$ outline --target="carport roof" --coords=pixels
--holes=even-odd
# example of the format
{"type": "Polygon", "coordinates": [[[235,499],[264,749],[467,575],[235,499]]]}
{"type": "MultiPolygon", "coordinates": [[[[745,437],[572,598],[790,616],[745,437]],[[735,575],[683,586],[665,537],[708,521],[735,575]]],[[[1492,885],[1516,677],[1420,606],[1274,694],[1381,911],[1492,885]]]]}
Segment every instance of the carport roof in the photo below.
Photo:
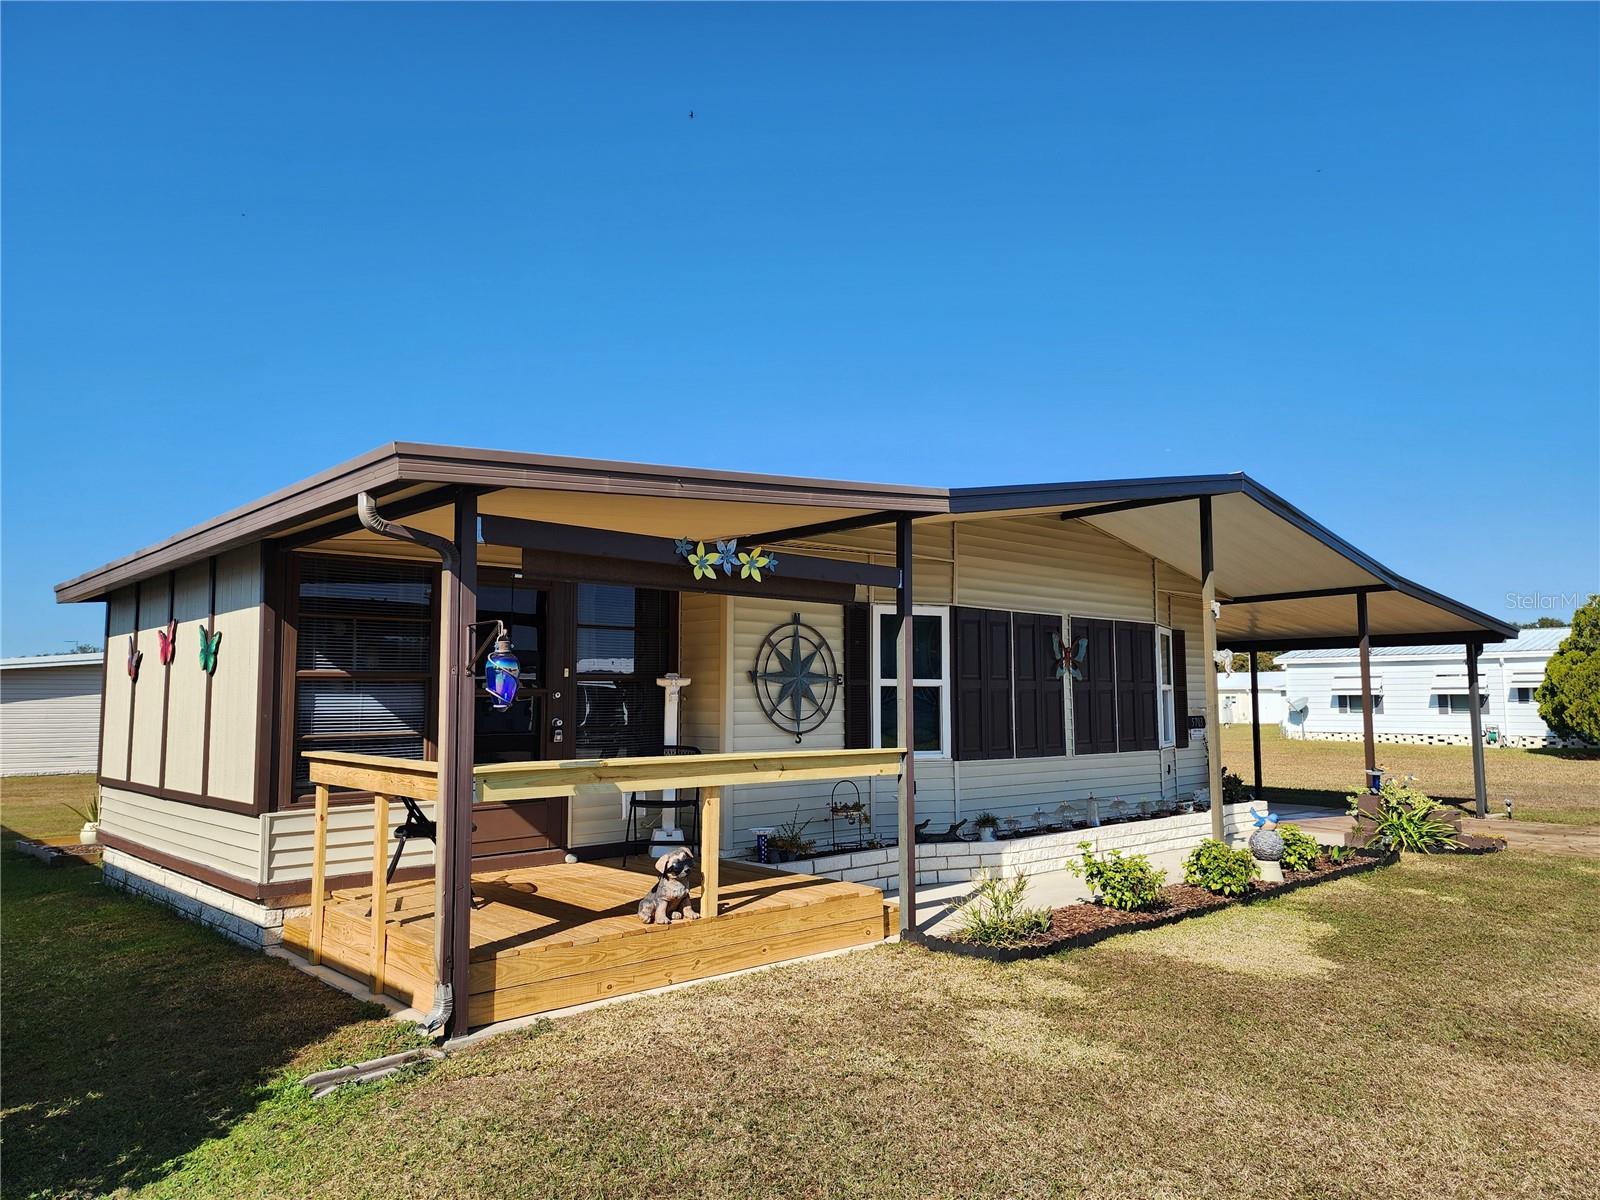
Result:
{"type": "Polygon", "coordinates": [[[638,532],[730,536],[884,523],[901,514],[927,520],[964,521],[1041,513],[1084,522],[1195,578],[1199,577],[1199,496],[1212,498],[1216,583],[1223,606],[1218,637],[1234,649],[1350,644],[1356,633],[1354,596],[1365,593],[1374,644],[1503,640],[1516,634],[1514,627],[1396,574],[1244,474],[1214,475],[951,489],[789,477],[407,443],[392,443],[56,586],[61,603],[99,599],[119,587],[228,549],[266,539],[350,527],[357,494],[367,490],[386,506],[412,512],[447,502],[452,487],[468,487],[483,495],[486,509],[515,500],[514,492],[537,491],[559,511],[605,513],[593,523],[638,532]],[[580,495],[605,496],[604,504],[575,503],[580,495]]]}

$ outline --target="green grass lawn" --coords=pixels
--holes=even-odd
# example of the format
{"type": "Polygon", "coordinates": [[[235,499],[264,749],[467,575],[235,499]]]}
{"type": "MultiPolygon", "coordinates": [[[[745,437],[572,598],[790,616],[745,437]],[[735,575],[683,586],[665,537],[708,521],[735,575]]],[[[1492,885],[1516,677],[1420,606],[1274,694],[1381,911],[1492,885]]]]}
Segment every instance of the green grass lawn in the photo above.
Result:
{"type": "Polygon", "coordinates": [[[46,868],[7,850],[3,863],[4,1196],[203,1197],[973,1197],[1589,1196],[1600,1169],[1600,862],[1510,852],[1487,858],[1426,859],[1040,961],[999,966],[908,947],[885,947],[629,1002],[508,1035],[388,1083],[314,1103],[293,1082],[308,1071],[403,1045],[402,1029],[280,963],[239,949],[157,907],[103,890],[92,867],[46,868]]]}
{"type": "Polygon", "coordinates": [[[7,845],[19,836],[54,844],[76,842],[83,820],[73,809],[87,810],[94,800],[96,787],[94,775],[60,775],[56,776],[13,776],[0,779],[0,841],[7,845]]]}
{"type": "MultiPolygon", "coordinates": [[[[1600,825],[1600,753],[1568,750],[1525,750],[1494,747],[1485,749],[1485,770],[1491,812],[1503,812],[1503,797],[1513,797],[1515,814],[1523,819],[1577,825],[1600,825]]],[[[1264,784],[1271,802],[1333,805],[1343,811],[1346,797],[1363,785],[1364,750],[1361,743],[1287,739],[1275,725],[1262,728],[1264,784]]],[[[1469,746],[1419,746],[1379,743],[1376,748],[1378,765],[1392,775],[1416,775],[1418,787],[1437,800],[1471,810],[1475,807],[1471,752],[1469,746]]],[[[1253,781],[1250,726],[1236,725],[1222,732],[1223,763],[1249,783],[1253,781]]]]}

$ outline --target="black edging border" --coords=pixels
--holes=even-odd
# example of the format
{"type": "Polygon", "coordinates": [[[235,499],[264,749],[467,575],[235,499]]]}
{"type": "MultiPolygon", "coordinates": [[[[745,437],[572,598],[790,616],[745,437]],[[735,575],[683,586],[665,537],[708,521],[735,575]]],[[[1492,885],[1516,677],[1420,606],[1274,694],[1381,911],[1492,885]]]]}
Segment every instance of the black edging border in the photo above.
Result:
{"type": "Polygon", "coordinates": [[[1011,947],[987,947],[917,932],[902,934],[902,939],[939,952],[1003,963],[1040,958],[1070,950],[1087,948],[1109,938],[1162,927],[1193,917],[1203,916],[1237,905],[1274,899],[1302,888],[1345,877],[1369,872],[1398,863],[1399,854],[1377,855],[1355,851],[1360,860],[1314,877],[1286,881],[1268,891],[1252,891],[1240,897],[1219,897],[1215,906],[1189,909],[1135,924],[1105,927],[1051,942],[1011,947]]]}

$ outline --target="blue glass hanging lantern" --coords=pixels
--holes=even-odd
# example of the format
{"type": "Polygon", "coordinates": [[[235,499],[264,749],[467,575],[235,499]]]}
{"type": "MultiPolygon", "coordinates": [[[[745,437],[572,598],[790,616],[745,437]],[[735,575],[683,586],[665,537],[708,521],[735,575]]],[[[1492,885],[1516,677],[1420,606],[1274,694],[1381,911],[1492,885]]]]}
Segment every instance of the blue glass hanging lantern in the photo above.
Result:
{"type": "Polygon", "coordinates": [[[516,700],[519,687],[520,663],[512,648],[510,637],[502,630],[496,640],[494,649],[489,653],[485,661],[485,687],[489,694],[495,698],[495,709],[503,711],[509,708],[516,700]]]}

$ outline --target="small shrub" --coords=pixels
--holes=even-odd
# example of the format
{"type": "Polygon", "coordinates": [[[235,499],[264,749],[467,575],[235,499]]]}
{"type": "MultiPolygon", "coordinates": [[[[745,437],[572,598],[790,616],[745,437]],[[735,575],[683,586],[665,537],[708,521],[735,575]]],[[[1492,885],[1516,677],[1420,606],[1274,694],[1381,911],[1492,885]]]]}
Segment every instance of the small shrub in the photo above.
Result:
{"type": "Polygon", "coordinates": [[[1228,804],[1244,803],[1251,799],[1251,795],[1242,778],[1239,774],[1223,770],[1222,776],[1223,801],[1228,804]]]}
{"type": "Polygon", "coordinates": [[[1327,845],[1320,848],[1322,852],[1333,866],[1339,866],[1350,860],[1353,856],[1353,852],[1349,847],[1342,845],[1327,845]]]}
{"type": "Polygon", "coordinates": [[[1035,936],[1050,931],[1052,913],[1048,908],[1025,906],[1028,878],[1020,875],[1008,880],[983,875],[979,878],[976,889],[960,906],[958,937],[980,945],[1000,947],[1021,944],[1035,936]]]}
{"type": "Polygon", "coordinates": [[[1315,839],[1306,834],[1292,823],[1278,826],[1277,830],[1283,841],[1283,853],[1281,857],[1282,869],[1294,871],[1307,871],[1312,869],[1320,853],[1320,848],[1315,839]]]}
{"type": "Polygon", "coordinates": [[[996,829],[999,825],[999,818],[992,812],[985,811],[979,814],[974,821],[974,826],[979,829],[986,828],[996,829]]]}
{"type": "Polygon", "coordinates": [[[1373,820],[1375,827],[1366,844],[1378,843],[1388,852],[1410,851],[1427,854],[1456,845],[1454,830],[1449,823],[1435,815],[1436,803],[1422,792],[1391,780],[1384,783],[1378,796],[1377,813],[1363,813],[1359,805],[1370,793],[1349,796],[1349,812],[1359,831],[1362,818],[1373,820]]]}
{"type": "Polygon", "coordinates": [[[1260,873],[1251,852],[1247,849],[1232,850],[1219,840],[1208,838],[1201,842],[1185,860],[1185,882],[1223,896],[1238,896],[1248,891],[1251,883],[1260,873]]]}
{"type": "Polygon", "coordinates": [[[1155,904],[1166,878],[1165,873],[1154,868],[1146,855],[1133,855],[1125,858],[1119,850],[1112,850],[1098,858],[1093,854],[1091,841],[1079,842],[1081,863],[1072,859],[1066,861],[1066,869],[1086,880],[1096,897],[1108,907],[1129,912],[1147,909],[1155,904]]]}

